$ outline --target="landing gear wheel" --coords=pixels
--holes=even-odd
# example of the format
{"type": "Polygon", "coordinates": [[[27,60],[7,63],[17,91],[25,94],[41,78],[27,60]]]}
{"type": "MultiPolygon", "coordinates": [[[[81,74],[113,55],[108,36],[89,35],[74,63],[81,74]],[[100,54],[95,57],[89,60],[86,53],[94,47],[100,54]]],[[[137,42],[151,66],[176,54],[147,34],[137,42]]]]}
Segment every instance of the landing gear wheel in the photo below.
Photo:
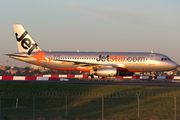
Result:
{"type": "Polygon", "coordinates": [[[94,78],[94,76],[92,75],[88,75],[88,78],[94,78]]]}
{"type": "Polygon", "coordinates": [[[104,79],[106,77],[98,76],[99,79],[104,79]]]}
{"type": "Polygon", "coordinates": [[[97,77],[100,79],[103,77],[99,76],[97,77]]]}

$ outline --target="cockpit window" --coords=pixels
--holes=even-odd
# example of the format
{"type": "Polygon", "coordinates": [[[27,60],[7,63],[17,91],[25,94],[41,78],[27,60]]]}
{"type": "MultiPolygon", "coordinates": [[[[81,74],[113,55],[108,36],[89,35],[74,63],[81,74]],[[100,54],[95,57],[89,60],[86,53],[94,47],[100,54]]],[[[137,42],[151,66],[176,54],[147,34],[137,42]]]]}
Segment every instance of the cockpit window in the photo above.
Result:
{"type": "Polygon", "coordinates": [[[169,60],[170,61],[172,59],[168,58],[161,58],[161,61],[165,61],[169,60]]]}

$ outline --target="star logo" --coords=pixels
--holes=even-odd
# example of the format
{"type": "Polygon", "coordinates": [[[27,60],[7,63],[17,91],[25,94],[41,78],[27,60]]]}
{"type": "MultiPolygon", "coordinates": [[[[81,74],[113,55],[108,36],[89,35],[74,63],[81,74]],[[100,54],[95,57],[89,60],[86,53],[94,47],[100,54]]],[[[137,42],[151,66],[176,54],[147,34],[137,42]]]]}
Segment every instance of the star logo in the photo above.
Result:
{"type": "MultiPolygon", "coordinates": [[[[47,61],[45,57],[43,56],[47,54],[48,53],[41,53],[41,51],[39,49],[36,55],[34,55],[30,56],[37,59],[38,66],[41,60],[46,61],[47,61]]],[[[50,57],[49,60],[50,62],[50,57]]]]}
{"type": "Polygon", "coordinates": [[[50,57],[47,57],[49,61],[49,62],[53,60],[54,59],[48,58],[50,57]]]}

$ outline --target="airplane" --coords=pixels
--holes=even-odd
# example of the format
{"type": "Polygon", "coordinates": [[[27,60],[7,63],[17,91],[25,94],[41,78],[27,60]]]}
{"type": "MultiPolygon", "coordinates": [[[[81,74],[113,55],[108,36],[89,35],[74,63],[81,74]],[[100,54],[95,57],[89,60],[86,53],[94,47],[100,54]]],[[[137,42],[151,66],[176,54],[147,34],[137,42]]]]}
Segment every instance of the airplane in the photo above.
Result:
{"type": "Polygon", "coordinates": [[[28,63],[45,67],[52,69],[62,70],[69,71],[82,71],[89,72],[88,78],[94,78],[95,75],[99,77],[100,78],[122,76],[128,76],[133,75],[134,72],[150,72],[167,71],[174,70],[178,65],[167,56],[162,54],[150,52],[83,52],[75,51],[71,52],[63,51],[48,51],[42,50],[25,29],[21,24],[13,24],[16,38],[17,44],[19,51],[18,53],[9,54],[5,54],[14,59],[15,59],[28,63]]]}

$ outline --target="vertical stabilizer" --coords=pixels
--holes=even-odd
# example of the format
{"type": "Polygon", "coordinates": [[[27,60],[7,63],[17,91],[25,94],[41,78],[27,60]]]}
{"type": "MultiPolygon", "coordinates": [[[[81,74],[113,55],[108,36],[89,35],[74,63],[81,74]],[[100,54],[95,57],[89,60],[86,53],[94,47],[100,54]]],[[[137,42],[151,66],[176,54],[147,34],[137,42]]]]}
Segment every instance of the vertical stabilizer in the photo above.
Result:
{"type": "Polygon", "coordinates": [[[23,52],[27,53],[29,55],[33,52],[38,52],[38,50],[41,50],[38,46],[37,44],[32,38],[29,34],[21,24],[13,24],[15,33],[15,35],[17,42],[18,48],[20,53],[23,52]]]}

